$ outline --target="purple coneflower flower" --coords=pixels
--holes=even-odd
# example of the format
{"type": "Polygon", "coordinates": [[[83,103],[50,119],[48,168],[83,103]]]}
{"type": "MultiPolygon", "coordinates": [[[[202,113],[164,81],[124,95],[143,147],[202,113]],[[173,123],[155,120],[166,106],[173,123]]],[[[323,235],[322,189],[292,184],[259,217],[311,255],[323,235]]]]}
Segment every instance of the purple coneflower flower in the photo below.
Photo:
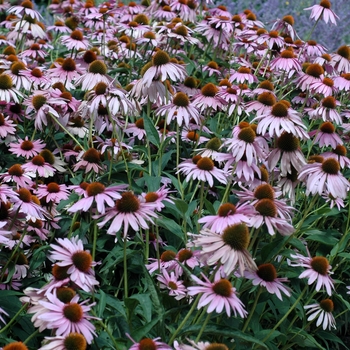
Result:
{"type": "Polygon", "coordinates": [[[22,168],[21,164],[13,164],[8,170],[8,171],[0,175],[3,182],[14,182],[16,185],[18,190],[20,187],[29,188],[30,188],[34,183],[30,176],[26,174],[26,173],[22,168]]]}
{"type": "Polygon", "coordinates": [[[236,206],[231,203],[224,203],[219,207],[217,215],[211,215],[203,217],[198,220],[199,223],[204,224],[202,229],[209,229],[212,231],[220,234],[229,226],[237,224],[244,223],[248,224],[250,220],[249,216],[254,214],[255,212],[254,208],[250,204],[245,204],[236,206]]]}
{"type": "Polygon", "coordinates": [[[318,21],[322,16],[322,18],[327,24],[329,20],[330,22],[336,25],[336,18],[339,19],[339,18],[331,9],[331,2],[328,0],[321,0],[320,3],[310,7],[303,9],[306,10],[311,10],[311,13],[310,18],[316,20],[314,21],[318,21]]]}
{"type": "Polygon", "coordinates": [[[238,224],[234,224],[227,227],[219,234],[206,229],[202,230],[199,235],[192,235],[193,239],[189,246],[201,247],[201,252],[200,259],[209,265],[213,265],[221,261],[224,271],[227,275],[238,268],[242,276],[246,268],[256,270],[256,265],[247,249],[249,244],[249,231],[247,226],[244,222],[238,224]]]}
{"type": "Polygon", "coordinates": [[[105,205],[106,203],[109,207],[113,207],[115,203],[115,200],[121,198],[121,194],[118,192],[126,189],[128,185],[121,185],[108,187],[106,188],[102,183],[98,182],[95,182],[88,184],[85,190],[84,197],[70,207],[67,211],[72,213],[76,212],[80,210],[84,211],[88,211],[92,206],[95,201],[98,213],[105,214],[105,205]]]}
{"type": "Polygon", "coordinates": [[[195,286],[188,287],[188,294],[192,296],[202,293],[202,295],[199,301],[197,308],[199,309],[203,307],[208,306],[206,311],[209,313],[216,311],[217,313],[221,313],[225,307],[226,314],[230,317],[231,315],[231,310],[233,311],[235,316],[237,316],[237,313],[243,318],[247,316],[247,312],[244,308],[243,304],[236,295],[236,290],[227,279],[221,279],[211,282],[206,276],[202,274],[205,281],[203,281],[196,277],[197,276],[192,275],[192,279],[199,285],[195,286]]]}
{"type": "Polygon", "coordinates": [[[290,133],[283,132],[276,142],[277,148],[273,149],[270,153],[268,157],[268,162],[269,170],[272,171],[280,159],[280,164],[281,176],[285,176],[292,173],[292,166],[295,170],[300,171],[302,166],[306,164],[305,158],[300,148],[299,139],[290,133]]]}
{"type": "Polygon", "coordinates": [[[121,198],[116,201],[114,207],[106,209],[106,214],[97,216],[99,217],[103,217],[102,221],[97,224],[101,229],[109,220],[113,219],[107,232],[107,234],[115,235],[124,225],[123,236],[124,240],[127,237],[129,226],[136,231],[140,230],[140,228],[147,229],[149,228],[147,221],[153,222],[152,218],[156,218],[157,216],[152,207],[142,201],[131,192],[127,191],[122,193],[121,198]]]}
{"type": "Polygon", "coordinates": [[[302,255],[297,253],[295,254],[291,254],[291,258],[297,260],[292,262],[291,261],[291,266],[301,266],[307,269],[299,275],[299,278],[308,278],[308,284],[310,285],[316,281],[316,291],[320,291],[321,287],[325,287],[328,295],[332,295],[332,289],[334,289],[333,281],[330,276],[332,267],[330,266],[328,261],[325,257],[317,256],[312,258],[311,256],[305,257],[302,255]]]}
{"type": "Polygon", "coordinates": [[[314,142],[315,144],[319,144],[320,147],[327,146],[331,146],[331,147],[336,149],[337,145],[342,145],[343,143],[342,139],[340,137],[336,132],[336,128],[335,127],[331,122],[327,121],[327,122],[322,123],[319,128],[319,130],[315,130],[311,132],[310,133],[310,137],[311,136],[315,135],[314,142]]]}
{"type": "Polygon", "coordinates": [[[336,198],[338,197],[344,199],[346,198],[350,185],[349,181],[340,173],[340,166],[338,161],[333,158],[329,158],[325,160],[321,157],[320,162],[316,161],[313,163],[304,165],[299,174],[298,179],[302,181],[306,182],[306,194],[310,193],[314,194],[318,193],[320,196],[324,191],[328,191],[332,196],[336,198]]]}
{"type": "Polygon", "coordinates": [[[51,329],[55,329],[56,335],[61,336],[66,336],[73,332],[82,334],[89,345],[91,343],[95,334],[95,326],[88,320],[94,318],[94,317],[87,315],[94,303],[86,306],[86,302],[82,303],[78,303],[79,299],[79,295],[74,296],[69,303],[64,303],[57,298],[56,291],[52,294],[48,293],[46,295],[48,301],[40,300],[37,302],[46,310],[36,317],[41,321],[47,322],[46,328],[51,329]]]}
{"type": "Polygon", "coordinates": [[[219,169],[215,166],[213,161],[208,157],[202,157],[199,155],[195,155],[191,160],[186,160],[178,165],[178,169],[177,173],[182,173],[186,176],[186,180],[188,183],[190,179],[197,179],[208,183],[211,188],[214,184],[214,179],[218,180],[220,183],[227,184],[227,178],[226,174],[223,170],[219,169]]]}
{"type": "Polygon", "coordinates": [[[70,239],[66,238],[62,239],[60,238],[56,239],[58,245],[54,244],[51,244],[52,251],[49,257],[51,261],[57,261],[56,264],[61,267],[66,267],[68,268],[66,272],[71,281],[76,284],[85,291],[93,291],[95,286],[100,283],[95,278],[94,270],[92,268],[97,264],[92,259],[90,252],[85,250],[82,241],[77,236],[70,239]]]}
{"type": "Polygon", "coordinates": [[[126,335],[132,340],[134,344],[128,349],[131,350],[146,350],[150,349],[159,350],[171,350],[171,347],[166,344],[166,343],[159,341],[160,337],[152,339],[148,338],[145,338],[138,342],[134,341],[128,334],[126,335]]]}
{"type": "Polygon", "coordinates": [[[65,336],[45,337],[44,340],[44,345],[39,348],[38,350],[68,350],[72,348],[76,349],[77,350],[86,350],[87,344],[85,337],[81,334],[77,333],[69,333],[69,334],[65,336]]]}
{"type": "Polygon", "coordinates": [[[317,318],[316,326],[318,327],[322,325],[323,330],[329,329],[336,328],[336,324],[335,319],[332,313],[334,309],[334,305],[331,299],[323,299],[320,303],[316,303],[304,306],[304,309],[308,310],[306,314],[308,315],[307,321],[312,321],[317,318]]]}
{"type": "Polygon", "coordinates": [[[176,120],[179,126],[183,125],[188,126],[192,118],[196,124],[200,124],[200,116],[198,110],[191,104],[188,96],[183,92],[178,92],[173,98],[172,103],[159,107],[155,112],[157,115],[166,116],[166,120],[167,124],[170,124],[172,120],[176,120]]]}
{"type": "Polygon", "coordinates": [[[170,296],[174,296],[176,300],[180,300],[186,297],[187,292],[186,288],[183,283],[183,281],[179,280],[179,278],[176,272],[174,271],[170,272],[170,276],[166,269],[163,269],[160,275],[158,275],[157,279],[160,283],[160,288],[163,289],[168,289],[169,293],[170,296]]]}
{"type": "Polygon", "coordinates": [[[250,270],[245,270],[245,277],[252,280],[253,285],[259,285],[265,287],[269,293],[274,294],[282,301],[282,296],[281,292],[282,292],[289,297],[291,296],[290,289],[284,286],[281,282],[288,282],[288,278],[277,278],[276,268],[270,263],[259,265],[256,271],[250,270]]]}
{"type": "Polygon", "coordinates": [[[152,65],[144,74],[142,80],[146,87],[150,86],[153,80],[157,80],[164,81],[169,78],[173,81],[182,81],[185,79],[186,75],[185,67],[182,65],[176,63],[172,63],[168,54],[164,51],[158,51],[152,58],[152,65]]]}
{"type": "Polygon", "coordinates": [[[301,139],[308,139],[309,137],[305,131],[306,127],[301,119],[300,114],[296,111],[288,107],[287,103],[282,102],[277,102],[272,108],[270,112],[266,114],[260,115],[254,118],[252,122],[258,120],[257,133],[264,135],[267,131],[270,137],[278,136],[279,138],[284,131],[292,134],[297,137],[301,139]]]}

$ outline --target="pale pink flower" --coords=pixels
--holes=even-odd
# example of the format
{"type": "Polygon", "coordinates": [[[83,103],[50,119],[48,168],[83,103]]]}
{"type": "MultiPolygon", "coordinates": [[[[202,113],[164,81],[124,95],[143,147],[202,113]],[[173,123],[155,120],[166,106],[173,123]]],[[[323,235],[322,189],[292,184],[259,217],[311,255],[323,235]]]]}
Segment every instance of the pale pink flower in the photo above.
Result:
{"type": "Polygon", "coordinates": [[[79,347],[79,349],[86,349],[86,341],[84,336],[78,333],[69,333],[69,334],[65,336],[45,337],[44,339],[43,346],[42,346],[37,350],[69,350],[70,347],[75,345],[79,347]]]}
{"type": "Polygon", "coordinates": [[[95,273],[92,267],[96,266],[96,262],[93,261],[90,252],[85,250],[82,242],[77,235],[71,239],[65,238],[64,239],[60,238],[56,239],[58,245],[54,244],[51,244],[52,251],[49,257],[50,261],[56,261],[57,266],[68,267],[67,273],[71,281],[87,292],[93,291],[95,286],[99,284],[95,277],[95,273]]]}
{"type": "Polygon", "coordinates": [[[61,64],[57,63],[58,62],[53,63],[54,67],[47,70],[48,75],[52,80],[53,82],[60,81],[64,82],[64,85],[67,90],[71,90],[75,88],[74,83],[75,79],[76,80],[83,74],[83,70],[80,69],[80,64],[76,64],[73,58],[67,57],[61,64]]]}
{"type": "Polygon", "coordinates": [[[318,82],[317,81],[310,84],[309,87],[312,93],[315,94],[321,94],[325,97],[331,96],[337,92],[338,90],[336,86],[334,81],[330,78],[326,77],[327,78],[323,78],[323,80],[318,82]]]}
{"type": "Polygon", "coordinates": [[[113,219],[107,232],[107,234],[114,235],[121,230],[122,226],[124,227],[123,232],[123,238],[127,237],[129,227],[136,231],[140,230],[140,228],[147,229],[149,228],[148,221],[153,224],[153,218],[157,218],[157,215],[152,207],[142,201],[131,192],[127,191],[122,193],[121,198],[116,201],[114,207],[106,209],[106,214],[97,216],[98,218],[103,217],[102,221],[98,223],[98,227],[102,227],[109,221],[113,219]]]}
{"type": "Polygon", "coordinates": [[[253,285],[259,285],[265,287],[269,293],[274,294],[282,301],[282,296],[281,292],[285,294],[285,295],[289,297],[291,296],[289,288],[284,286],[282,282],[288,282],[288,278],[277,278],[276,269],[272,264],[269,263],[265,264],[259,265],[257,271],[251,270],[245,270],[245,277],[252,280],[253,285]]]}
{"type": "Polygon", "coordinates": [[[195,267],[200,265],[199,260],[200,251],[198,250],[193,250],[185,248],[183,248],[179,250],[179,251],[176,255],[176,259],[177,263],[174,269],[178,276],[182,276],[182,275],[184,271],[183,266],[188,267],[193,270],[195,267]]]}
{"type": "Polygon", "coordinates": [[[186,176],[186,180],[188,183],[190,179],[197,179],[208,183],[211,188],[214,184],[214,179],[215,179],[222,183],[227,184],[227,175],[224,171],[220,169],[215,166],[213,161],[208,157],[202,157],[198,155],[189,160],[186,160],[178,165],[178,173],[182,173],[186,176]]]}
{"type": "Polygon", "coordinates": [[[127,333],[128,338],[132,340],[134,344],[128,349],[131,350],[139,350],[143,349],[162,350],[169,350],[173,349],[170,346],[163,342],[159,341],[161,337],[159,337],[152,339],[148,338],[144,338],[138,342],[137,342],[131,338],[127,333]]]}
{"type": "Polygon", "coordinates": [[[270,68],[272,71],[275,70],[279,70],[288,73],[288,77],[292,76],[295,72],[301,71],[301,64],[297,58],[295,57],[293,52],[289,50],[285,50],[281,52],[280,56],[273,59],[270,64],[270,68]]]}
{"type": "Polygon", "coordinates": [[[22,169],[26,172],[27,175],[35,179],[38,175],[42,177],[47,178],[53,176],[56,171],[56,169],[46,162],[44,158],[40,155],[37,155],[33,157],[31,161],[26,163],[22,165],[22,169]]]}
{"type": "Polygon", "coordinates": [[[314,194],[318,193],[320,196],[323,192],[327,191],[335,198],[340,197],[338,198],[346,199],[350,185],[349,181],[340,173],[340,167],[339,162],[333,158],[329,158],[320,163],[316,162],[304,165],[299,174],[298,179],[306,183],[306,192],[307,196],[309,193],[314,194]]]}
{"type": "Polygon", "coordinates": [[[221,109],[228,104],[223,98],[219,96],[219,90],[217,86],[212,83],[208,83],[203,86],[199,93],[193,96],[193,100],[192,102],[194,106],[198,108],[202,112],[206,110],[207,114],[210,109],[216,111],[221,109]]]}
{"type": "Polygon", "coordinates": [[[338,49],[336,53],[331,54],[331,57],[330,64],[333,68],[335,70],[340,74],[341,73],[349,73],[350,69],[350,59],[349,61],[350,55],[350,47],[346,45],[343,45],[338,49]]]}
{"type": "Polygon", "coordinates": [[[258,121],[257,133],[263,135],[267,132],[271,138],[275,136],[280,137],[283,132],[291,133],[292,134],[300,139],[307,139],[309,138],[306,132],[306,127],[303,122],[300,115],[297,111],[287,107],[283,102],[278,102],[272,107],[271,112],[255,117],[251,122],[258,121]]]}
{"type": "Polygon", "coordinates": [[[337,106],[339,106],[340,102],[336,100],[333,96],[329,96],[324,98],[321,102],[320,106],[310,111],[309,114],[312,119],[321,119],[324,121],[329,121],[334,122],[340,125],[342,124],[342,119],[338,111],[337,110],[337,106]]]}
{"type": "Polygon", "coordinates": [[[264,139],[256,137],[255,131],[250,127],[245,127],[240,130],[237,137],[233,137],[225,140],[221,148],[227,147],[227,151],[233,156],[236,162],[242,159],[246,160],[249,167],[253,163],[258,164],[259,161],[265,160],[266,155],[265,150],[268,149],[268,145],[264,139]]]}
{"type": "Polygon", "coordinates": [[[256,269],[256,265],[247,249],[249,244],[249,231],[245,223],[239,223],[227,227],[219,234],[206,229],[201,230],[199,235],[190,234],[193,240],[188,246],[201,247],[200,260],[210,266],[218,263],[219,262],[222,264],[224,272],[228,275],[238,268],[242,276],[245,269],[256,269]]]}
{"type": "Polygon", "coordinates": [[[335,25],[336,25],[336,19],[340,18],[335,14],[333,10],[331,10],[331,2],[328,0],[320,0],[320,4],[309,7],[304,9],[305,10],[311,10],[310,19],[315,19],[313,20],[317,21],[322,17],[326,24],[329,21],[335,25]]]}
{"type": "Polygon", "coordinates": [[[248,224],[250,220],[249,217],[255,213],[254,209],[251,205],[247,204],[240,205],[236,206],[231,203],[223,203],[218,209],[217,215],[210,215],[202,217],[198,221],[199,223],[204,224],[202,228],[205,229],[209,229],[212,231],[220,234],[229,226],[236,224],[244,223],[248,224]]]}
{"type": "Polygon", "coordinates": [[[152,66],[145,72],[143,76],[142,81],[146,87],[149,87],[152,83],[153,80],[159,80],[163,82],[167,79],[171,79],[173,81],[182,81],[186,78],[186,73],[185,66],[176,63],[172,63],[168,54],[164,51],[159,51],[152,57],[152,66]]]}
{"type": "Polygon", "coordinates": [[[75,86],[80,86],[81,84],[81,89],[84,91],[93,89],[98,83],[104,83],[108,86],[113,79],[107,75],[107,70],[108,70],[106,65],[103,61],[99,60],[95,60],[89,64],[88,71],[84,73],[79,77],[75,81],[75,86]]]}
{"type": "Polygon", "coordinates": [[[249,67],[245,67],[243,66],[238,69],[238,70],[233,72],[230,76],[229,81],[233,83],[238,83],[244,84],[242,83],[250,84],[257,83],[258,81],[257,77],[254,75],[249,67]]]}
{"type": "Polygon", "coordinates": [[[166,250],[161,254],[160,259],[149,258],[150,263],[145,266],[151,275],[153,272],[158,270],[159,272],[164,269],[168,271],[170,271],[175,270],[178,265],[178,263],[176,259],[176,254],[174,251],[170,250],[166,250]]]}
{"type": "Polygon", "coordinates": [[[57,298],[55,291],[51,294],[47,292],[46,296],[49,301],[39,300],[38,303],[46,310],[37,317],[40,321],[46,322],[46,328],[55,330],[57,336],[66,336],[74,332],[81,334],[84,336],[89,345],[92,341],[95,334],[95,327],[89,320],[95,318],[88,314],[94,304],[86,305],[86,301],[82,303],[78,303],[79,299],[79,295],[75,295],[70,302],[65,304],[57,298]]]}
{"type": "Polygon", "coordinates": [[[201,274],[205,281],[200,280],[199,278],[193,275],[191,276],[193,280],[198,286],[194,286],[188,287],[188,294],[191,296],[203,293],[198,303],[197,308],[199,309],[203,307],[208,306],[206,312],[209,313],[215,312],[220,313],[225,309],[227,316],[230,317],[231,315],[231,309],[236,317],[238,313],[244,319],[248,314],[244,307],[243,303],[239,299],[236,294],[236,288],[232,287],[231,283],[226,279],[221,279],[211,282],[206,276],[201,274]]]}
{"type": "Polygon", "coordinates": [[[338,161],[341,168],[346,168],[344,167],[350,168],[350,160],[347,156],[347,151],[346,147],[341,145],[337,145],[332,151],[322,153],[321,155],[324,159],[333,158],[337,160],[338,161]]]}
{"type": "Polygon", "coordinates": [[[103,168],[103,167],[101,163],[101,156],[100,152],[93,148],[91,148],[84,152],[83,150],[78,156],[77,159],[77,163],[74,165],[73,170],[76,171],[81,168],[85,169],[85,173],[92,171],[96,173],[102,172],[103,168]]]}
{"type": "Polygon", "coordinates": [[[64,99],[52,96],[51,92],[46,90],[44,91],[36,90],[31,96],[24,100],[23,105],[27,106],[25,113],[26,113],[26,118],[30,119],[34,119],[34,124],[36,129],[43,130],[48,124],[48,120],[51,119],[50,115],[53,115],[55,118],[60,119],[60,116],[57,110],[59,105],[65,105],[66,103],[64,99]]]}
{"type": "Polygon", "coordinates": [[[275,228],[281,235],[286,236],[291,235],[295,230],[293,226],[286,217],[278,217],[278,209],[276,205],[274,200],[266,198],[261,199],[254,205],[257,213],[251,217],[250,225],[256,228],[259,228],[265,224],[268,230],[268,232],[271,236],[275,235],[275,228]]]}
{"type": "Polygon", "coordinates": [[[312,136],[315,136],[313,142],[321,147],[326,146],[330,146],[335,149],[338,145],[342,145],[343,143],[342,139],[340,137],[336,132],[336,128],[335,127],[331,122],[327,121],[327,122],[322,123],[319,128],[319,130],[315,130],[309,133],[311,137],[312,136]]]}
{"type": "Polygon", "coordinates": [[[51,203],[58,204],[60,201],[68,199],[70,193],[66,185],[64,184],[59,185],[55,182],[51,182],[46,185],[43,185],[39,184],[34,192],[39,199],[45,199],[46,204],[47,203],[51,203]]]}
{"type": "Polygon", "coordinates": [[[279,19],[273,24],[272,29],[278,32],[286,34],[292,38],[294,41],[297,36],[297,34],[293,26],[294,24],[294,19],[291,15],[287,15],[280,19],[279,19]]]}
{"type": "Polygon", "coordinates": [[[23,141],[21,138],[18,138],[18,143],[12,143],[8,144],[10,145],[9,151],[14,154],[18,157],[20,156],[24,157],[28,159],[33,157],[37,155],[45,148],[46,144],[41,140],[34,140],[32,141],[28,140],[28,136],[27,135],[23,141]]]}
{"type": "Polygon", "coordinates": [[[186,288],[183,283],[183,281],[179,280],[179,276],[177,275],[175,271],[170,272],[170,276],[166,269],[161,270],[161,274],[157,276],[157,279],[160,283],[160,288],[163,289],[167,289],[170,296],[174,296],[176,300],[180,300],[186,297],[187,292],[186,288]]]}
{"type": "Polygon", "coordinates": [[[14,164],[9,168],[7,172],[0,174],[0,177],[3,182],[11,182],[15,184],[16,184],[18,190],[21,187],[30,188],[34,183],[29,175],[27,175],[20,164],[14,164]]]}
{"type": "Polygon", "coordinates": [[[158,190],[153,192],[143,193],[140,195],[142,196],[145,203],[149,204],[149,206],[154,208],[155,210],[160,211],[166,206],[163,202],[164,201],[174,204],[174,201],[169,198],[169,192],[173,192],[166,188],[166,184],[159,189],[158,190]]]}
{"type": "Polygon", "coordinates": [[[113,207],[115,204],[115,200],[121,198],[121,194],[118,192],[127,189],[127,185],[121,185],[108,187],[106,188],[102,183],[98,182],[94,182],[89,184],[88,184],[85,190],[84,197],[71,206],[67,211],[73,213],[79,211],[88,211],[92,207],[93,203],[96,203],[98,213],[105,214],[105,207],[106,203],[109,207],[113,207]]]}
{"type": "Polygon", "coordinates": [[[342,73],[341,75],[334,78],[334,86],[340,90],[341,91],[350,91],[350,73],[342,73]]]}
{"type": "Polygon", "coordinates": [[[37,204],[33,201],[33,197],[31,193],[28,189],[24,188],[20,188],[17,192],[19,196],[13,206],[13,209],[16,213],[17,209],[20,213],[26,214],[27,218],[28,219],[32,220],[34,223],[37,219],[44,220],[45,220],[45,216],[47,217],[49,216],[47,212],[39,205],[37,204]]]}
{"type": "Polygon", "coordinates": [[[89,43],[87,39],[85,39],[83,34],[79,29],[75,29],[74,31],[69,34],[71,35],[64,35],[60,37],[60,40],[63,45],[69,50],[75,49],[76,51],[83,50],[87,50],[89,46],[89,43]]]}
{"type": "Polygon", "coordinates": [[[166,120],[167,124],[170,124],[172,120],[176,120],[179,126],[186,125],[184,126],[189,126],[191,118],[196,124],[200,124],[200,118],[199,111],[191,104],[189,99],[187,95],[182,92],[178,92],[173,98],[172,102],[168,104],[164,105],[160,107],[155,111],[156,115],[166,116],[166,120]]]}
{"type": "Polygon", "coordinates": [[[297,171],[301,171],[302,166],[306,164],[306,160],[303,153],[300,148],[300,144],[298,138],[290,133],[283,132],[279,138],[277,138],[276,143],[277,148],[273,149],[270,153],[267,159],[268,163],[269,170],[272,171],[280,160],[280,164],[279,168],[281,172],[281,176],[285,176],[292,173],[292,168],[296,169],[297,171]]]}
{"type": "Polygon", "coordinates": [[[304,306],[304,310],[309,310],[305,313],[308,315],[307,321],[312,321],[317,318],[316,326],[318,327],[322,325],[323,330],[331,330],[332,328],[336,329],[336,322],[334,317],[332,313],[334,309],[334,305],[331,299],[323,299],[320,303],[316,303],[304,306]]]}
{"type": "Polygon", "coordinates": [[[12,102],[19,103],[19,97],[23,97],[21,93],[16,89],[13,87],[14,83],[10,75],[8,74],[2,73],[0,76],[1,87],[0,88],[0,101],[4,101],[8,103],[12,102]]]}
{"type": "Polygon", "coordinates": [[[308,278],[308,284],[310,285],[316,282],[316,291],[320,291],[322,287],[325,287],[328,295],[332,295],[332,289],[334,289],[333,279],[330,276],[332,267],[330,266],[328,261],[325,257],[317,256],[312,258],[310,255],[307,257],[297,253],[295,254],[291,254],[291,258],[296,261],[291,262],[291,266],[300,266],[306,268],[299,276],[299,278],[308,278]]]}

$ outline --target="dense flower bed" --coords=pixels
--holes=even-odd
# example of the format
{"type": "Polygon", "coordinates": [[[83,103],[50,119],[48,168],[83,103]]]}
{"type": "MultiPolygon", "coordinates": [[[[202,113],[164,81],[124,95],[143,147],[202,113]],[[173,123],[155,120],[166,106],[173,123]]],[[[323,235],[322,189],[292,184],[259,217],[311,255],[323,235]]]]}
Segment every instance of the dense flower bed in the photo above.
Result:
{"type": "Polygon", "coordinates": [[[0,344],[4,350],[159,349],[252,349],[345,348],[348,312],[350,215],[349,210],[349,136],[350,46],[342,45],[333,53],[311,38],[320,21],[336,26],[338,17],[327,0],[305,9],[314,25],[306,39],[299,38],[291,15],[282,16],[267,28],[251,9],[235,15],[224,6],[190,0],[133,3],[53,0],[49,8],[55,22],[43,24],[41,15],[30,0],[14,6],[4,0],[0,9],[7,17],[2,23],[0,69],[0,181],[0,344]]]}

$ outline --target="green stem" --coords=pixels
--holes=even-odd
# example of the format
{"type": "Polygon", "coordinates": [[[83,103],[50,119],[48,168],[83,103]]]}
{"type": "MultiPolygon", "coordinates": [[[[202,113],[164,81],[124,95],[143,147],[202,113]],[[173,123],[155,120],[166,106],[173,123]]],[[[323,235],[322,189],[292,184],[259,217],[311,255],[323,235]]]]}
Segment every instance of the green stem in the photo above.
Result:
{"type": "Polygon", "coordinates": [[[125,299],[128,298],[128,284],[127,267],[127,256],[126,252],[127,248],[127,238],[125,237],[124,236],[123,254],[123,260],[124,272],[123,270],[124,278],[124,293],[125,299]]]}
{"type": "Polygon", "coordinates": [[[92,260],[95,261],[96,251],[97,242],[98,232],[97,223],[95,219],[93,224],[94,224],[93,234],[93,238],[92,255],[92,260]]]}
{"type": "Polygon", "coordinates": [[[300,301],[305,293],[308,287],[308,285],[306,285],[304,289],[294,303],[289,309],[286,313],[277,323],[274,327],[262,341],[264,343],[266,342],[273,333],[287,318],[292,311],[293,311],[300,301]]]}
{"type": "Polygon", "coordinates": [[[39,329],[38,329],[34,332],[27,338],[23,341],[23,344],[26,344],[39,333],[39,329]]]}
{"type": "Polygon", "coordinates": [[[242,329],[242,333],[244,333],[248,327],[255,310],[258,302],[258,300],[262,292],[262,288],[263,287],[259,286],[258,292],[255,298],[254,303],[251,310],[250,310],[248,318],[247,318],[245,323],[242,329]]]}
{"type": "Polygon", "coordinates": [[[12,326],[15,322],[17,318],[22,312],[23,311],[27,308],[28,304],[29,303],[25,303],[19,310],[12,318],[8,324],[0,330],[0,334],[4,332],[9,328],[13,327],[12,326]]]}
{"type": "Polygon", "coordinates": [[[55,116],[50,113],[50,117],[64,130],[66,134],[70,136],[76,143],[84,152],[86,151],[84,147],[81,144],[70,131],[65,128],[59,121],[55,116]]]}
{"type": "Polygon", "coordinates": [[[191,308],[179,326],[175,331],[172,336],[169,342],[168,343],[169,345],[173,344],[174,341],[176,337],[181,330],[185,325],[188,320],[192,314],[198,303],[201,296],[201,294],[202,293],[198,294],[191,308]]]}
{"type": "Polygon", "coordinates": [[[197,343],[200,339],[208,323],[211,316],[211,313],[208,313],[206,318],[199,332],[195,341],[197,343]]]}

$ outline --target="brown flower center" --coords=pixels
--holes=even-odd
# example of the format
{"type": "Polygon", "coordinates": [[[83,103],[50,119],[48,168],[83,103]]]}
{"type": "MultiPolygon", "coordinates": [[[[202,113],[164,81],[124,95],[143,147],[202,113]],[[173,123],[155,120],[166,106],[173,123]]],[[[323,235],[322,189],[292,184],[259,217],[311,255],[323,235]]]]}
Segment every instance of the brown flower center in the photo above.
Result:
{"type": "Polygon", "coordinates": [[[257,187],[254,192],[254,197],[257,199],[263,199],[267,198],[268,199],[273,200],[275,196],[275,192],[271,185],[267,184],[262,184],[257,187]]]}
{"type": "Polygon", "coordinates": [[[118,199],[116,202],[116,207],[119,212],[126,213],[132,213],[137,212],[140,207],[140,202],[138,198],[131,192],[126,192],[122,193],[122,198],[118,199]]]}
{"type": "Polygon", "coordinates": [[[324,161],[322,164],[322,170],[326,173],[332,175],[336,175],[340,171],[340,167],[339,162],[335,159],[333,158],[329,158],[325,160],[324,161]]]}
{"type": "Polygon", "coordinates": [[[92,263],[92,258],[91,254],[85,251],[79,251],[75,253],[74,253],[72,257],[72,261],[74,265],[78,270],[82,272],[87,273],[91,267],[92,263]]]}
{"type": "Polygon", "coordinates": [[[318,273],[324,276],[326,276],[328,273],[329,264],[328,260],[325,257],[317,256],[313,258],[312,257],[311,265],[312,269],[318,273]]]}
{"type": "Polygon", "coordinates": [[[258,267],[257,275],[263,280],[267,282],[273,282],[277,277],[276,270],[274,266],[272,264],[268,263],[267,264],[263,264],[258,267]]]}
{"type": "Polygon", "coordinates": [[[63,340],[64,348],[67,350],[86,350],[87,346],[87,344],[84,336],[78,333],[71,333],[63,340]]]}
{"type": "Polygon", "coordinates": [[[230,297],[232,294],[232,286],[230,282],[226,279],[220,279],[219,281],[215,283],[212,287],[212,289],[214,292],[214,293],[223,297],[230,297]]]}
{"type": "Polygon", "coordinates": [[[273,201],[273,200],[267,198],[259,200],[255,205],[255,208],[261,215],[271,217],[275,217],[277,213],[277,209],[273,201]]]}
{"type": "Polygon", "coordinates": [[[225,229],[222,234],[222,238],[223,242],[232,248],[233,250],[238,251],[242,251],[246,249],[247,249],[250,240],[248,227],[245,223],[241,223],[239,224],[231,225],[226,228],[225,229]]]}
{"type": "Polygon", "coordinates": [[[83,310],[81,306],[79,304],[75,303],[71,303],[64,306],[63,311],[63,315],[71,322],[76,323],[82,320],[83,316],[83,310]]]}
{"type": "Polygon", "coordinates": [[[208,157],[201,157],[196,164],[199,169],[207,171],[210,171],[214,169],[214,162],[208,157]]]}

